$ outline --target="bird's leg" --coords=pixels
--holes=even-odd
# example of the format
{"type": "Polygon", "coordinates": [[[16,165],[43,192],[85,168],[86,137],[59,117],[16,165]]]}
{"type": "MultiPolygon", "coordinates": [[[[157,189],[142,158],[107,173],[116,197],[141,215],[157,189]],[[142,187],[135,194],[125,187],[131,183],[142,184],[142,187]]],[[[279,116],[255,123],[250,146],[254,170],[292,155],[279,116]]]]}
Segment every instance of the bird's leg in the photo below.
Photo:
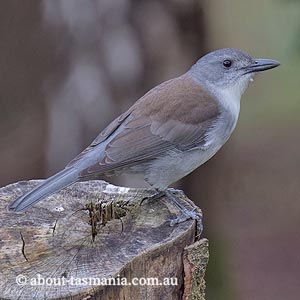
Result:
{"type": "Polygon", "coordinates": [[[170,220],[170,226],[175,226],[173,225],[179,224],[186,221],[187,220],[191,219],[196,220],[197,224],[198,233],[201,233],[203,229],[202,226],[202,216],[200,213],[196,212],[196,207],[192,210],[187,209],[184,205],[180,203],[173,193],[177,191],[173,189],[168,189],[165,193],[166,195],[180,211],[182,215],[174,219],[170,220]]]}
{"type": "Polygon", "coordinates": [[[173,188],[169,188],[168,190],[162,190],[156,189],[156,191],[153,195],[145,197],[141,200],[140,204],[141,206],[144,201],[152,200],[156,200],[164,196],[167,196],[172,202],[180,211],[182,215],[174,219],[170,220],[170,226],[175,226],[173,225],[179,224],[186,221],[190,219],[196,220],[197,224],[197,229],[198,235],[200,235],[203,229],[202,222],[202,215],[196,211],[196,208],[192,210],[190,210],[180,203],[177,198],[173,193],[180,192],[180,191],[173,188]]]}
{"type": "Polygon", "coordinates": [[[162,190],[155,189],[155,193],[153,195],[145,197],[141,200],[140,205],[141,206],[144,201],[149,201],[156,200],[166,195],[166,191],[162,190]]]}

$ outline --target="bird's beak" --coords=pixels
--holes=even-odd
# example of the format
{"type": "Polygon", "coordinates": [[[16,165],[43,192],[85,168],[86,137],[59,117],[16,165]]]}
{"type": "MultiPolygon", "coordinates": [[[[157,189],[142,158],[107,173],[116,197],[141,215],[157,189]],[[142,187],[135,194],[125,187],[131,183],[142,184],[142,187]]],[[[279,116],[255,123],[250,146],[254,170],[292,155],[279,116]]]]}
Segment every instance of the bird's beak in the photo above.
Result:
{"type": "Polygon", "coordinates": [[[265,59],[255,59],[253,64],[248,65],[250,66],[244,67],[245,72],[244,74],[252,73],[257,72],[268,70],[276,67],[280,65],[280,62],[276,61],[277,60],[265,59]]]}

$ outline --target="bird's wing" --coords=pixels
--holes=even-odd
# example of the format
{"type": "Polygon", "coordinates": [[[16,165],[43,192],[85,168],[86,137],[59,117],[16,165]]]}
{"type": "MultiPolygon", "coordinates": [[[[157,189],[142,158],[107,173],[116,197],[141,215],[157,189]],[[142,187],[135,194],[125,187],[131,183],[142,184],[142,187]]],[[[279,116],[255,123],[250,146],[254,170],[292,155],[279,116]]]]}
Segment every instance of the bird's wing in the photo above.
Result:
{"type": "MultiPolygon", "coordinates": [[[[219,108],[217,103],[211,95],[207,94],[200,85],[187,75],[184,75],[178,78],[170,80],[153,89],[138,101],[125,113],[111,123],[94,141],[82,154],[78,156],[74,161],[84,159],[84,153],[100,147],[105,151],[102,160],[91,166],[89,166],[81,172],[80,176],[85,177],[97,173],[103,173],[115,170],[123,167],[137,164],[142,161],[146,161],[159,156],[169,150],[176,149],[184,151],[194,147],[201,147],[205,142],[207,132],[213,125],[220,113],[219,108]]],[[[70,164],[74,164],[73,160],[70,164]]]]}

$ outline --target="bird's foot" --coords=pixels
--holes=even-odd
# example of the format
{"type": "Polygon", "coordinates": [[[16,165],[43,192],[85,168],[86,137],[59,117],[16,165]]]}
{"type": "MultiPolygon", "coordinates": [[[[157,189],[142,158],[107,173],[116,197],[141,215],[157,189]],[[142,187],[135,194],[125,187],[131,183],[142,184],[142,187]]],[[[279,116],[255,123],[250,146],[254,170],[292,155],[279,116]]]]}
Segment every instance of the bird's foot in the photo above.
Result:
{"type": "Polygon", "coordinates": [[[182,190],[178,189],[176,189],[171,187],[167,189],[167,191],[173,194],[178,193],[182,193],[182,190]]]}
{"type": "Polygon", "coordinates": [[[184,222],[190,219],[196,220],[198,222],[202,222],[202,215],[196,212],[196,209],[194,209],[191,211],[186,209],[182,209],[184,210],[181,210],[182,215],[181,216],[174,219],[170,220],[170,225],[171,227],[177,224],[183,223],[184,222]]]}
{"type": "Polygon", "coordinates": [[[156,200],[164,196],[165,196],[165,191],[161,191],[157,190],[156,191],[153,195],[145,197],[141,200],[140,205],[141,206],[143,202],[147,201],[151,201],[156,200]]]}
{"type": "Polygon", "coordinates": [[[182,204],[181,204],[177,198],[173,193],[178,191],[173,189],[171,191],[170,189],[165,193],[167,194],[169,199],[171,199],[173,203],[180,211],[182,215],[174,219],[170,220],[170,225],[171,227],[184,222],[190,219],[195,220],[197,224],[196,223],[197,229],[197,235],[200,235],[203,229],[202,220],[202,214],[198,212],[197,211],[197,207],[192,210],[191,210],[187,208],[182,204]]]}

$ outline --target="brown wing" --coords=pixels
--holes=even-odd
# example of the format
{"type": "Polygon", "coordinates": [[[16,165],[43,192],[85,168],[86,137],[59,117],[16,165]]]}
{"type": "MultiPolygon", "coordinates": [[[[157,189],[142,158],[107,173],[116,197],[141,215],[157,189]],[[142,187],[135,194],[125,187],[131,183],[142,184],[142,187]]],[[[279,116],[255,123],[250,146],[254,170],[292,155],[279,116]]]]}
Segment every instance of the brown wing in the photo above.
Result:
{"type": "MultiPolygon", "coordinates": [[[[178,78],[170,80],[153,89],[138,101],[125,113],[111,123],[94,141],[86,151],[90,151],[99,147],[99,151],[104,151],[103,157],[98,163],[88,167],[82,171],[81,176],[87,176],[93,173],[103,173],[139,163],[159,156],[169,150],[175,149],[186,150],[196,146],[200,146],[205,142],[206,132],[213,124],[219,115],[219,109],[217,104],[210,95],[203,90],[200,85],[187,75],[184,75],[178,78]]],[[[84,153],[76,159],[84,159],[84,153]]]]}

